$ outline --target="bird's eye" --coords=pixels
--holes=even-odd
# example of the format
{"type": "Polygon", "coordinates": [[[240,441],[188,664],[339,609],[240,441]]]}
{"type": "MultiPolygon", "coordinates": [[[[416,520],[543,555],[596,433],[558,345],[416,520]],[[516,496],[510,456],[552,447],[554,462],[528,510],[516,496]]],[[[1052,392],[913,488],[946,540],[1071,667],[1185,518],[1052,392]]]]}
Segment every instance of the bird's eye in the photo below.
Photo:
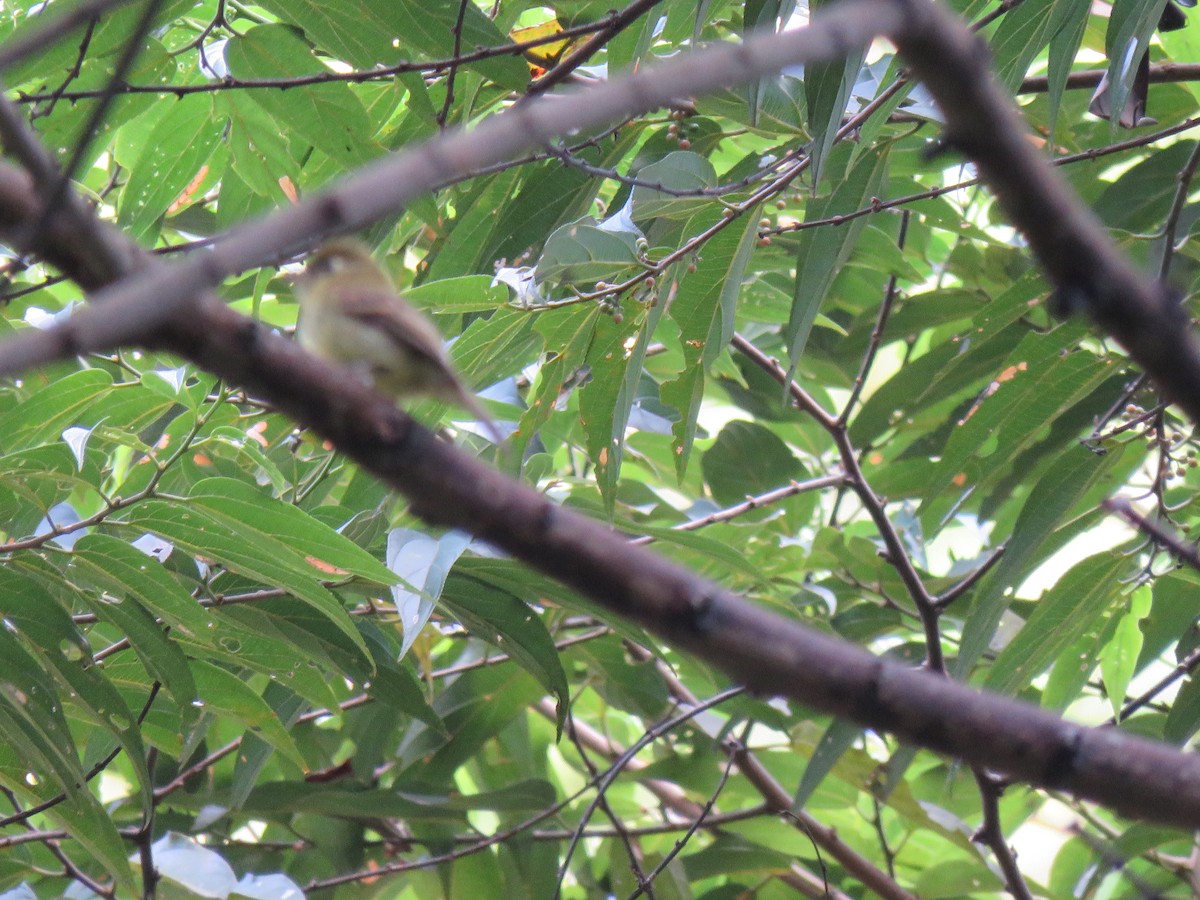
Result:
{"type": "Polygon", "coordinates": [[[309,263],[309,269],[316,274],[330,274],[346,269],[347,261],[343,256],[336,254],[329,254],[320,257],[309,263]]]}

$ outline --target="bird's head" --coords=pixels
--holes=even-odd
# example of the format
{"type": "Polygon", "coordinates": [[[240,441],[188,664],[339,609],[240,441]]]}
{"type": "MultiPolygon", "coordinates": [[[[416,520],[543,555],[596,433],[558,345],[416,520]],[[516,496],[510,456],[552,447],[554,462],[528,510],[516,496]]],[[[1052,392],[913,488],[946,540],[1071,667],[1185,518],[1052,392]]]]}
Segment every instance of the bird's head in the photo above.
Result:
{"type": "Polygon", "coordinates": [[[372,257],[368,246],[355,238],[338,238],[325,243],[310,255],[304,271],[296,280],[297,286],[310,287],[332,276],[336,276],[341,280],[389,281],[372,257]]]}

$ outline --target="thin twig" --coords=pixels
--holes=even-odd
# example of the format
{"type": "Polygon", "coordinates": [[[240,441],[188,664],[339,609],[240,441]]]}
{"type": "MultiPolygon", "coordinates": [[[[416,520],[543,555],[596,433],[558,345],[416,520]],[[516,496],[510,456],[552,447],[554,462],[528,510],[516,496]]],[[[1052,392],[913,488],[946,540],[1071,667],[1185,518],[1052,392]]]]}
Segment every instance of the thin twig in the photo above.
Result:
{"type": "Polygon", "coordinates": [[[454,101],[456,76],[458,71],[459,64],[457,60],[461,53],[462,35],[466,9],[471,0],[460,0],[455,24],[452,30],[454,39],[452,55],[454,59],[449,66],[446,81],[446,94],[443,105],[437,116],[436,120],[439,128],[444,128],[454,101]]]}
{"type": "Polygon", "coordinates": [[[1163,253],[1159,268],[1159,278],[1165,280],[1170,270],[1170,266],[1175,247],[1176,233],[1180,217],[1190,192],[1191,184],[1200,160],[1200,144],[1192,150],[1186,163],[1178,175],[1178,185],[1163,228],[1163,253]]]}
{"type": "Polygon", "coordinates": [[[527,95],[535,96],[548,90],[562,81],[607,44],[614,36],[627,27],[645,12],[658,4],[662,0],[635,0],[624,9],[613,13],[607,23],[579,47],[572,51],[544,75],[528,87],[527,95]]]}
{"type": "MultiPolygon", "coordinates": [[[[840,427],[845,428],[854,407],[860,397],[882,341],[883,333],[895,301],[897,290],[897,276],[893,272],[889,277],[877,318],[850,394],[837,421],[840,427]]],[[[901,214],[901,222],[896,246],[903,254],[906,244],[911,212],[905,209],[901,214]]]]}
{"type": "Polygon", "coordinates": [[[1125,497],[1113,497],[1103,500],[1101,505],[1105,510],[1126,520],[1129,524],[1151,536],[1155,542],[1164,547],[1178,559],[1200,572],[1200,555],[1195,546],[1185,542],[1172,531],[1157,522],[1151,520],[1139,513],[1125,497]]]}
{"type": "Polygon", "coordinates": [[[980,827],[972,837],[973,841],[985,844],[991,849],[1002,872],[1009,892],[1017,900],[1032,900],[1032,896],[1016,861],[1016,857],[1004,834],[999,809],[999,800],[1004,788],[984,770],[977,767],[972,768],[982,801],[983,821],[980,827]]]}
{"type": "Polygon", "coordinates": [[[57,181],[51,186],[44,185],[44,209],[31,228],[33,236],[40,235],[63,201],[83,159],[88,152],[111,105],[117,94],[117,88],[123,83],[142,49],[142,44],[151,28],[164,0],[146,0],[145,8],[127,40],[117,61],[104,92],[93,107],[75,139],[74,149],[67,164],[58,175],[57,181]]]}

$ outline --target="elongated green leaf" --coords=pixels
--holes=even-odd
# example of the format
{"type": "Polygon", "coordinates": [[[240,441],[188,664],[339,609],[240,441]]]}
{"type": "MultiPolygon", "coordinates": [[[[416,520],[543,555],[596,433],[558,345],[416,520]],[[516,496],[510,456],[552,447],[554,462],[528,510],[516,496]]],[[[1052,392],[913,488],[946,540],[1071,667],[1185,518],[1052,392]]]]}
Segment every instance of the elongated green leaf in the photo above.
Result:
{"type": "Polygon", "coordinates": [[[405,297],[415,305],[432,313],[492,312],[507,303],[508,291],[501,285],[493,285],[491,278],[485,275],[469,275],[460,277],[427,282],[405,290],[405,297]]]}
{"type": "Polygon", "coordinates": [[[110,535],[94,534],[83,537],[76,545],[67,569],[68,577],[77,578],[83,587],[89,586],[117,597],[133,597],[174,630],[177,637],[182,636],[203,645],[208,639],[210,616],[155,559],[110,535]]]}
{"type": "Polygon", "coordinates": [[[3,730],[4,738],[26,758],[37,779],[50,781],[54,788],[75,797],[83,788],[83,775],[74,741],[69,731],[55,685],[39,663],[15,637],[15,624],[0,629],[0,708],[11,727],[3,730]]]}
{"type": "Polygon", "coordinates": [[[1180,745],[1193,736],[1200,727],[1200,679],[1193,677],[1185,681],[1173,703],[1164,728],[1163,739],[1180,745]]]}
{"type": "Polygon", "coordinates": [[[520,370],[519,361],[534,347],[541,343],[533,329],[534,317],[524,311],[503,307],[488,317],[475,319],[449,351],[456,366],[471,384],[481,387],[491,385],[502,378],[516,374],[520,370]]]}
{"type": "MultiPolygon", "coordinates": [[[[438,0],[421,4],[395,3],[388,0],[363,0],[376,16],[386,22],[385,35],[402,49],[414,51],[424,59],[446,59],[454,56],[454,30],[461,6],[456,0],[438,0]]],[[[477,5],[469,3],[465,6],[461,42],[464,48],[501,46],[509,41],[477,5]]],[[[523,60],[515,56],[503,55],[469,64],[505,88],[521,92],[529,82],[529,71],[523,60]]],[[[312,0],[312,5],[318,5],[317,0],[312,0]]]]}
{"type": "MultiPolygon", "coordinates": [[[[371,140],[372,128],[362,103],[346,84],[331,82],[275,91],[255,90],[247,94],[277,121],[286,123],[290,133],[301,137],[346,167],[357,167],[383,151],[371,140]]],[[[316,74],[327,70],[311,53],[307,45],[288,27],[262,24],[230,40],[225,52],[231,71],[236,77],[251,80],[267,80],[316,74]]]]}
{"type": "Polygon", "coordinates": [[[1143,585],[1128,595],[1128,611],[1120,617],[1113,636],[1100,652],[1100,668],[1106,692],[1115,717],[1119,717],[1124,704],[1127,690],[1134,673],[1144,639],[1139,625],[1150,610],[1152,593],[1149,586],[1143,585]]]}
{"type": "Polygon", "coordinates": [[[217,666],[197,661],[192,666],[197,685],[204,698],[202,709],[228,717],[265,741],[303,770],[307,768],[302,755],[275,712],[262,698],[258,692],[234,675],[217,666]]]}
{"type": "Polygon", "coordinates": [[[1123,599],[1119,576],[1128,569],[1128,561],[1114,555],[1091,556],[1079,563],[1039,600],[1035,611],[1018,634],[998,656],[989,673],[986,684],[994,691],[1010,693],[1042,672],[1096,619],[1123,599]]]}
{"type": "MultiPolygon", "coordinates": [[[[848,52],[844,60],[806,66],[804,83],[808,112],[808,129],[813,139],[810,148],[813,165],[813,186],[815,191],[825,173],[825,166],[847,109],[852,90],[856,83],[865,57],[865,49],[848,52]]],[[[823,4],[812,3],[813,10],[823,4]]]]}
{"type": "Polygon", "coordinates": [[[1066,449],[1031,490],[1013,528],[1013,534],[1000,561],[980,582],[974,590],[971,614],[966,620],[955,670],[958,677],[965,677],[988,646],[1003,613],[1010,601],[1009,592],[1047,551],[1050,538],[1055,530],[1070,523],[1076,506],[1087,493],[1121,471],[1121,452],[1113,452],[1100,458],[1079,445],[1066,449]]]}
{"type": "Polygon", "coordinates": [[[362,627],[364,637],[375,659],[376,670],[366,691],[380,703],[423,722],[444,735],[444,725],[440,717],[431,707],[427,697],[412,670],[404,663],[399,661],[400,653],[393,636],[371,622],[365,622],[362,627]]]}
{"type": "Polygon", "coordinates": [[[1016,15],[1002,17],[990,43],[994,56],[994,68],[1001,83],[1012,92],[1016,90],[1036,55],[1041,51],[1062,24],[1068,5],[1056,0],[1032,0],[1022,4],[1012,12],[1016,15]]]}
{"type": "MultiPolygon", "coordinates": [[[[1024,315],[1043,287],[1040,277],[1030,273],[987,302],[984,309],[970,312],[970,329],[971,353],[963,353],[959,341],[944,341],[926,354],[909,362],[867,400],[851,424],[851,436],[858,443],[872,441],[891,424],[895,415],[918,416],[945,400],[979,388],[980,381],[1001,369],[1000,362],[1009,355],[1022,333],[1009,328],[1024,315]]],[[[923,305],[941,305],[955,303],[955,297],[943,298],[936,294],[919,298],[923,305]]]]}
{"type": "Polygon", "coordinates": [[[222,135],[224,122],[214,114],[212,99],[200,93],[179,98],[150,134],[145,150],[134,166],[122,192],[118,208],[118,223],[136,240],[145,240],[171,205],[182,197],[207,174],[207,164],[222,135]]]}
{"type": "Polygon", "coordinates": [[[512,437],[514,455],[523,458],[529,442],[536,438],[541,427],[551,420],[560,402],[560,396],[588,374],[585,364],[585,359],[600,312],[578,305],[558,309],[538,316],[534,330],[543,337],[549,356],[543,363],[527,400],[527,410],[521,418],[518,429],[512,437]]]}
{"type": "MultiPolygon", "coordinates": [[[[229,803],[231,809],[240,809],[252,790],[260,774],[275,751],[274,747],[256,733],[250,732],[245,735],[238,753],[232,778],[231,797],[229,803]]],[[[276,683],[268,685],[263,697],[285,728],[291,729],[300,713],[304,711],[304,701],[300,696],[276,683]]]]}
{"type": "Polygon", "coordinates": [[[560,736],[570,702],[568,683],[554,641],[542,621],[527,604],[508,594],[474,585],[455,584],[458,589],[449,592],[445,599],[447,607],[472,633],[507,653],[526,671],[538,680],[546,690],[556,697],[559,711],[558,727],[560,736]]]}
{"type": "Polygon", "coordinates": [[[1113,6],[1105,37],[1105,49],[1109,62],[1108,72],[1109,86],[1109,109],[1113,111],[1111,125],[1114,130],[1131,91],[1141,59],[1149,50],[1149,44],[1167,0],[1129,0],[1113,6]]]}
{"type": "MultiPolygon", "coordinates": [[[[144,115],[151,119],[157,118],[158,97],[147,93],[124,95],[118,92],[95,133],[84,136],[83,129],[90,123],[91,103],[59,103],[44,117],[37,120],[38,133],[50,152],[64,158],[74,154],[82,141],[88,140],[87,147],[81,159],[81,171],[87,171],[97,160],[122,126],[144,115]]],[[[172,80],[177,73],[177,64],[161,43],[151,38],[146,41],[128,76],[133,83],[154,84],[172,80]]],[[[112,52],[99,58],[91,57],[84,61],[69,85],[78,90],[104,90],[111,83],[116,60],[112,52]]],[[[79,63],[76,48],[71,50],[69,67],[79,63]]],[[[65,69],[60,77],[70,78],[65,69]]],[[[128,35],[128,21],[122,38],[128,35]]],[[[137,11],[135,6],[123,12],[137,11]]]]}
{"type": "Polygon", "coordinates": [[[300,181],[300,168],[289,149],[286,131],[267,110],[247,96],[232,91],[218,96],[216,112],[227,119],[229,129],[228,142],[231,153],[231,166],[248,186],[258,195],[280,203],[287,201],[287,195],[281,183],[286,179],[296,186],[300,181]]]}
{"type": "Polygon", "coordinates": [[[584,286],[599,280],[617,280],[635,273],[638,264],[637,235],[634,231],[604,229],[594,218],[586,217],[582,220],[567,224],[556,230],[547,240],[536,268],[537,281],[584,286]]]}
{"type": "Polygon", "coordinates": [[[99,534],[86,537],[77,543],[67,575],[81,584],[117,597],[133,598],[171,628],[171,639],[192,656],[219,660],[228,665],[243,666],[266,675],[285,679],[288,686],[318,706],[327,707],[336,704],[336,696],[331,693],[322,675],[307,665],[297,665],[297,650],[272,628],[268,617],[235,606],[208,613],[186,590],[176,577],[154,559],[114,537],[99,534]]]}
{"type": "Polygon", "coordinates": [[[506,236],[498,233],[497,209],[503,208],[511,197],[518,192],[522,184],[521,171],[513,169],[476,181],[463,189],[456,204],[456,213],[452,218],[438,223],[439,238],[430,249],[425,276],[426,280],[436,280],[480,273],[490,274],[494,271],[492,251],[506,236]]]}
{"type": "Polygon", "coordinates": [[[86,411],[114,384],[108,372],[96,369],[86,369],[66,376],[57,382],[53,391],[39,391],[6,413],[0,421],[5,449],[25,447],[56,439],[68,426],[87,425],[95,423],[85,417],[86,411]]]}
{"type": "Polygon", "coordinates": [[[247,803],[247,808],[258,814],[277,814],[281,812],[306,812],[358,819],[410,819],[427,822],[440,820],[455,823],[462,822],[464,812],[476,810],[515,812],[536,810],[554,802],[554,790],[547,782],[530,780],[509,786],[501,790],[451,796],[429,792],[418,793],[393,790],[372,790],[350,791],[334,785],[311,784],[298,791],[294,785],[269,785],[254,791],[247,803]]]}
{"type": "MultiPolygon", "coordinates": [[[[703,396],[705,369],[713,363],[733,337],[736,307],[744,274],[757,237],[757,210],[748,210],[741,228],[726,228],[708,242],[703,258],[695,265],[696,271],[681,275],[677,293],[670,310],[671,317],[678,326],[683,353],[683,368],[676,378],[662,386],[661,400],[679,411],[681,419],[673,424],[676,474],[681,477],[686,469],[695,435],[700,402],[703,396]]],[[[692,223],[696,225],[709,220],[702,216],[692,223]]]]}
{"type": "MultiPolygon", "coordinates": [[[[197,698],[196,687],[185,655],[176,643],[168,639],[163,627],[138,599],[123,593],[114,594],[84,590],[79,594],[100,621],[109,622],[120,629],[152,678],[164,686],[179,708],[182,721],[181,731],[188,731],[198,715],[194,702],[197,698]]],[[[159,565],[147,557],[150,566],[159,565]]]]}
{"type": "Polygon", "coordinates": [[[413,771],[416,776],[433,783],[442,783],[486,743],[495,739],[499,733],[544,695],[545,690],[535,679],[517,667],[488,667],[467,672],[437,698],[435,709],[442,717],[451,739],[430,733],[430,745],[426,748],[416,743],[408,749],[412,752],[424,750],[420,766],[413,771]]]}
{"type": "Polygon", "coordinates": [[[384,564],[356,545],[294,505],[263,496],[261,491],[245,483],[225,478],[211,478],[198,482],[191,491],[193,506],[210,511],[214,515],[231,517],[262,532],[276,536],[321,571],[339,570],[338,575],[352,574],[384,586],[395,583],[395,577],[384,564]]]}
{"type": "Polygon", "coordinates": [[[797,789],[793,801],[793,809],[798,811],[804,808],[812,795],[837,763],[863,733],[862,728],[852,723],[840,720],[836,720],[831,723],[822,736],[804,771],[804,776],[797,789]]]}
{"type": "Polygon", "coordinates": [[[246,506],[237,498],[201,494],[188,502],[182,512],[177,504],[151,499],[131,509],[128,518],[129,524],[166,538],[192,553],[218,560],[235,571],[286,590],[317,610],[367,657],[365,645],[346,612],[335,596],[318,583],[318,577],[327,575],[315,561],[306,559],[273,533],[262,528],[263,520],[247,514],[246,506]]]}
{"type": "MultiPolygon", "coordinates": [[[[597,484],[606,503],[607,510],[611,511],[624,450],[628,405],[618,405],[618,397],[631,380],[635,385],[641,376],[642,354],[632,352],[638,337],[645,334],[648,315],[639,309],[620,322],[600,312],[595,313],[585,364],[589,380],[580,393],[579,414],[586,437],[589,456],[595,462],[597,484]]],[[[632,403],[632,395],[625,393],[626,400],[632,403]]]]}
{"type": "Polygon", "coordinates": [[[1049,335],[1028,334],[1004,362],[989,385],[956,423],[926,486],[921,512],[929,531],[949,502],[938,503],[940,492],[952,485],[959,491],[973,491],[986,485],[1018,454],[1032,446],[1041,435],[1042,427],[1071,409],[1110,376],[1110,370],[1090,352],[1072,353],[1070,349],[1082,336],[1085,328],[1070,324],[1049,335]],[[998,442],[999,434],[1020,436],[1014,441],[998,442]]]}
{"type": "MultiPolygon", "coordinates": [[[[798,245],[794,302],[784,334],[793,370],[802,355],[818,311],[834,279],[851,254],[858,236],[867,223],[860,217],[836,228],[813,228],[802,231],[798,245]]],[[[879,195],[883,188],[888,153],[885,149],[873,155],[864,155],[843,175],[830,174],[836,185],[827,199],[810,201],[805,210],[805,222],[811,222],[849,213],[868,206],[872,197],[879,195]]]]}
{"type": "Polygon", "coordinates": [[[1069,0],[1058,5],[1062,16],[1060,26],[1051,39],[1048,57],[1048,87],[1047,96],[1049,111],[1049,133],[1054,136],[1058,115],[1070,71],[1082,41],[1091,7],[1091,0],[1069,0]]]}

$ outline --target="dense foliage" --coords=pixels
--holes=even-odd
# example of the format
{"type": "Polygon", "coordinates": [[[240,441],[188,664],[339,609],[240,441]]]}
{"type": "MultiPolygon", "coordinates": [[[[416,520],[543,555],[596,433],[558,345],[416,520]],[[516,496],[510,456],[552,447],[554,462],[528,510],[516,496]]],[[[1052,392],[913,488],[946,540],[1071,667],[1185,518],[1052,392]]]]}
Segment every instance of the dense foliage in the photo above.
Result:
{"type": "MultiPolygon", "coordinates": [[[[139,896],[158,867],[162,896],[314,896],[379,897],[563,897],[996,896],[1006,889],[1050,897],[1192,895],[1194,839],[1020,784],[1001,790],[985,773],[792,705],[744,695],[713,670],[462,533],[432,533],[380,484],[251,395],[165,355],[132,349],[47,366],[0,388],[0,787],[8,799],[0,834],[0,885],[14,896],[139,896]],[[1001,835],[971,840],[997,796],[1001,835]],[[1006,842],[1015,842],[1025,886],[1003,872],[1006,842]]],[[[1056,319],[1034,260],[960,158],[934,150],[940,115],[883,44],[844,64],[796,70],[581,136],[485,172],[466,173],[365,235],[413,302],[433,314],[460,369],[510,436],[499,449],[458,411],[421,402],[413,414],[493,464],[788,618],[978,686],[1183,746],[1200,727],[1197,573],[1186,534],[1199,521],[1194,433],[1112,345],[1078,319],[1056,319]],[[1133,532],[1101,503],[1118,494],[1158,530],[1133,532]]],[[[8,95],[103,217],[148,248],[179,255],[252,216],[294,202],[377,157],[498,113],[546,76],[589,82],[703,45],[794,21],[795,0],[635,3],[624,17],[604,2],[534,3],[169,0],[125,5],[3,70],[8,95]],[[142,25],[149,27],[123,85],[109,83],[142,25]]],[[[1087,0],[953,3],[988,36],[995,68],[1050,158],[1136,261],[1190,297],[1200,258],[1193,243],[1196,90],[1152,77],[1147,114],[1158,120],[1130,132],[1087,114],[1089,89],[1066,89],[1068,72],[1113,59],[1113,108],[1121,108],[1164,0],[1125,0],[1108,16],[1087,0]]],[[[7,256],[5,331],[42,326],[80,301],[80,289],[34,259],[7,256]]],[[[297,320],[288,278],[270,267],[225,284],[228,303],[283,330],[297,320]]],[[[0,34],[20,38],[66,2],[3,4],[0,34]]],[[[1188,28],[1153,37],[1151,63],[1200,59],[1188,28]]]]}

